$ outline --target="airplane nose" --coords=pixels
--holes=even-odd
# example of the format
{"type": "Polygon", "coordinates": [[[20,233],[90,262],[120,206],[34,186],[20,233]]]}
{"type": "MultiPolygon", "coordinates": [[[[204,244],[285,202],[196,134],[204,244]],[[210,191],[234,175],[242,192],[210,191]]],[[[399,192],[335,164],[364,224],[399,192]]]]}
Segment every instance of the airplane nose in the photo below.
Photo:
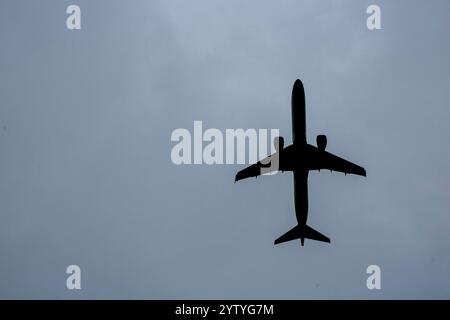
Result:
{"type": "Polygon", "coordinates": [[[294,86],[303,86],[303,85],[300,79],[296,79],[295,83],[294,81],[294,86]]]}

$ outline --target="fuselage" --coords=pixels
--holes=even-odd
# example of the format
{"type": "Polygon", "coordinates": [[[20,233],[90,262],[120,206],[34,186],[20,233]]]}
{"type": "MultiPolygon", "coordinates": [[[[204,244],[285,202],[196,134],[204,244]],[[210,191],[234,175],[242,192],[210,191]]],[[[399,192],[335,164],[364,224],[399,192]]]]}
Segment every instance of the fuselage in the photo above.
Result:
{"type": "Polygon", "coordinates": [[[308,215],[308,182],[307,184],[308,176],[308,171],[300,170],[293,171],[294,175],[294,205],[296,216],[297,222],[300,227],[306,226],[307,219],[308,215]]]}
{"type": "Polygon", "coordinates": [[[278,166],[280,171],[297,171],[295,170],[304,171],[317,170],[319,161],[317,156],[321,151],[316,147],[312,145],[308,144],[292,144],[278,152],[279,162],[278,166]]]}
{"type": "Polygon", "coordinates": [[[306,226],[308,214],[308,172],[316,167],[315,162],[315,154],[320,151],[319,149],[302,141],[290,145],[278,152],[279,170],[282,171],[293,171],[294,177],[294,204],[297,221],[300,227],[306,226]]]}

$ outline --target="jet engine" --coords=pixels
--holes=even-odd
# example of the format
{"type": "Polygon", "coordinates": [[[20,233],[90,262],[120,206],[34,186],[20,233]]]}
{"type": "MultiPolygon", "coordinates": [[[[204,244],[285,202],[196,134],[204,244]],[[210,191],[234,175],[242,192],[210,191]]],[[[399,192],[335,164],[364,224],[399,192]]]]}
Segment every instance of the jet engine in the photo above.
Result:
{"type": "Polygon", "coordinates": [[[279,137],[275,137],[274,140],[274,144],[276,151],[276,152],[280,152],[284,147],[284,138],[280,136],[279,137]]]}
{"type": "Polygon", "coordinates": [[[326,149],[327,143],[327,139],[326,135],[318,135],[316,139],[317,146],[319,150],[324,151],[326,149]]]}

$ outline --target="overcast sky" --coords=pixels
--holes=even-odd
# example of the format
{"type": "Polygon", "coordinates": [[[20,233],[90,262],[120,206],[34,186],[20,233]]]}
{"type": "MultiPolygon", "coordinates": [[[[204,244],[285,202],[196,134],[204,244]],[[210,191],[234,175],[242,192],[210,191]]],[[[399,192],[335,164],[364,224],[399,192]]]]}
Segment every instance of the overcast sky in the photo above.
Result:
{"type": "Polygon", "coordinates": [[[448,103],[450,87],[449,1],[235,1],[75,1],[81,8],[81,30],[66,29],[68,1],[0,1],[0,298],[268,298],[450,298],[450,150],[448,146],[450,111],[448,103]],[[329,151],[367,168],[367,178],[332,172],[312,172],[309,176],[309,225],[331,238],[331,244],[306,240],[304,248],[296,241],[274,246],[273,241],[295,225],[292,172],[234,183],[234,175],[244,165],[174,165],[171,160],[171,132],[179,127],[193,131],[193,120],[203,120],[203,128],[278,128],[288,144],[292,142],[290,96],[294,79],[301,78],[305,86],[308,142],[315,143],[316,134],[327,134],[329,151]],[[82,290],[66,290],[66,266],[78,264],[82,271],[82,290]],[[381,7],[382,30],[369,31],[366,26],[366,8],[374,3],[381,7]],[[381,290],[366,289],[366,267],[373,264],[381,266],[381,290]]]}

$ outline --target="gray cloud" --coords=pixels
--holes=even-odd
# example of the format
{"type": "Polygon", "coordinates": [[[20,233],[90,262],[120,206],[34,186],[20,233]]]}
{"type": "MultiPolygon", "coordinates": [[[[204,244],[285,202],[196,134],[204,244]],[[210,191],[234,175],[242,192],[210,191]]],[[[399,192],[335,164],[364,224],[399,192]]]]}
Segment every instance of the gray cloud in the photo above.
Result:
{"type": "Polygon", "coordinates": [[[197,1],[133,1],[132,5],[116,1],[78,1],[82,9],[82,31],[68,31],[65,27],[65,9],[69,2],[45,1],[2,1],[0,13],[0,127],[8,128],[0,131],[0,298],[449,298],[449,212],[449,152],[444,139],[449,136],[447,94],[450,83],[447,2],[437,0],[431,7],[416,1],[377,2],[382,8],[382,31],[367,31],[365,9],[372,2],[294,1],[265,4],[255,1],[197,1]],[[205,128],[280,128],[288,143],[291,139],[290,96],[292,82],[301,77],[306,88],[308,140],[313,143],[317,134],[327,133],[330,151],[366,167],[368,179],[327,172],[310,173],[310,225],[332,238],[331,246],[307,241],[303,249],[295,242],[273,247],[273,240],[294,225],[292,175],[288,173],[233,184],[234,175],[241,165],[205,166],[175,166],[170,160],[172,130],[182,127],[191,129],[194,120],[202,120],[205,128]],[[71,264],[81,265],[83,290],[76,292],[65,290],[65,268],[71,264]],[[365,269],[372,263],[382,267],[382,291],[367,291],[365,269]]]}

